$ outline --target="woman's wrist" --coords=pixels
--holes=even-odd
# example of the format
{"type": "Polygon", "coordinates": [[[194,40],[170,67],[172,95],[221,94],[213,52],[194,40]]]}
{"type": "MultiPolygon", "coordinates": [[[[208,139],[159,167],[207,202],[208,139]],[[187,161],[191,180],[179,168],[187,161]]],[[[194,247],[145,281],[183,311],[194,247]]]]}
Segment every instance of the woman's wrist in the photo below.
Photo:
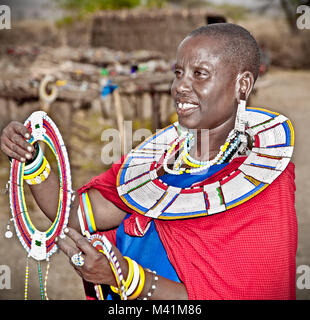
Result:
{"type": "Polygon", "coordinates": [[[142,291],[138,299],[141,300],[150,300],[154,293],[157,288],[159,278],[156,272],[149,269],[145,269],[145,279],[146,277],[144,289],[142,291]]]}
{"type": "MultiPolygon", "coordinates": [[[[185,287],[182,283],[176,282],[166,278],[158,276],[156,272],[149,269],[144,269],[137,262],[127,257],[122,258],[122,264],[121,266],[124,279],[123,285],[125,288],[126,295],[128,300],[132,300],[136,299],[141,300],[157,300],[161,299],[178,300],[187,300],[188,298],[187,291],[185,287]]],[[[120,290],[116,286],[111,286],[112,291],[116,293],[120,294],[120,290]]]]}

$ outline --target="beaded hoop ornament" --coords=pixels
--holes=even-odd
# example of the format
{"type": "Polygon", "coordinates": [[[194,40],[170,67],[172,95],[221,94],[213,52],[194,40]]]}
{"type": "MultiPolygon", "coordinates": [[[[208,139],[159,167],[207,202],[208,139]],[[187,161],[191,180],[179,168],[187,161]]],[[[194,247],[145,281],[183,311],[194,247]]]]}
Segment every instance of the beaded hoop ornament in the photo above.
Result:
{"type": "MultiPolygon", "coordinates": [[[[112,245],[108,239],[103,235],[95,233],[97,230],[93,214],[91,203],[87,191],[79,195],[80,200],[80,204],[77,212],[81,230],[81,233],[86,237],[93,247],[101,253],[105,255],[108,260],[116,280],[120,294],[121,300],[127,300],[127,295],[125,289],[124,282],[124,278],[121,270],[120,265],[114,252],[112,248],[112,245]]],[[[102,290],[101,284],[95,284],[94,287],[96,294],[98,300],[104,300],[104,296],[102,290]]]]}
{"type": "MultiPolygon", "coordinates": [[[[253,147],[244,162],[231,174],[212,184],[200,183],[187,188],[179,188],[163,182],[157,174],[159,169],[167,167],[167,152],[182,150],[182,145],[177,122],[161,130],[147,139],[135,149],[128,154],[119,171],[117,179],[117,189],[120,197],[125,204],[137,212],[146,216],[159,219],[181,219],[204,216],[222,212],[239,205],[250,199],[265,189],[283,172],[289,163],[293,152],[294,144],[294,131],[290,120],[278,113],[264,109],[247,107],[245,111],[246,127],[245,133],[250,137],[253,143],[253,147]]],[[[203,169],[198,168],[203,174],[203,169]]]]}
{"type": "Polygon", "coordinates": [[[67,151],[62,138],[54,122],[49,118],[45,112],[39,111],[34,113],[25,121],[24,125],[28,128],[31,133],[31,138],[27,141],[32,144],[38,141],[43,141],[50,147],[57,160],[59,172],[60,186],[60,191],[58,208],[55,220],[47,231],[43,232],[36,229],[29,216],[24,194],[24,164],[15,159],[11,162],[10,187],[9,191],[10,197],[10,205],[12,214],[17,235],[21,243],[30,256],[38,261],[47,259],[58,249],[54,241],[56,237],[63,236],[63,231],[68,222],[71,200],[71,177],[69,161],[67,151]]]}
{"type": "MultiPolygon", "coordinates": [[[[124,282],[124,278],[118,261],[113,250],[112,251],[112,246],[108,239],[103,235],[95,234],[88,237],[93,247],[106,256],[108,260],[116,280],[120,294],[121,300],[127,300],[127,295],[125,289],[124,282]]],[[[95,289],[98,300],[104,300],[101,287],[101,286],[96,284],[95,289]]]]}

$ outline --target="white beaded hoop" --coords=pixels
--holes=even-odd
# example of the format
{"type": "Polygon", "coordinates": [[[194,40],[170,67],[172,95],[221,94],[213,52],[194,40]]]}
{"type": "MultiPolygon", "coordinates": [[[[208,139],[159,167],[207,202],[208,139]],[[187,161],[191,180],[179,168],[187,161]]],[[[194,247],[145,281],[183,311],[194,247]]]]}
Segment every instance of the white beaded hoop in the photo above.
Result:
{"type": "Polygon", "coordinates": [[[24,168],[25,164],[15,159],[11,162],[10,185],[9,191],[10,199],[10,205],[16,231],[18,237],[21,243],[30,256],[38,261],[43,260],[47,260],[57,249],[55,242],[55,238],[59,236],[63,236],[63,230],[67,225],[69,216],[71,200],[73,192],[71,188],[71,177],[70,166],[67,151],[62,138],[58,129],[54,122],[43,111],[39,111],[34,113],[25,121],[24,125],[31,131],[31,137],[28,142],[32,144],[38,141],[43,141],[50,147],[57,160],[60,182],[60,191],[58,208],[56,217],[50,228],[44,232],[39,231],[33,224],[29,216],[24,194],[24,168]]]}

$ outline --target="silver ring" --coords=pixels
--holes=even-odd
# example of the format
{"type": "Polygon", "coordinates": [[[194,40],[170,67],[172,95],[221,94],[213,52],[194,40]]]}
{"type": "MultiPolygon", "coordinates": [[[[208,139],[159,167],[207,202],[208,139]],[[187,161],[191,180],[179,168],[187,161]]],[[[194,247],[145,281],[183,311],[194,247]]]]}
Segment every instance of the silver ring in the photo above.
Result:
{"type": "Polygon", "coordinates": [[[75,254],[71,257],[71,261],[74,265],[78,267],[82,267],[84,264],[84,257],[82,256],[82,252],[80,251],[79,253],[75,254]]]}

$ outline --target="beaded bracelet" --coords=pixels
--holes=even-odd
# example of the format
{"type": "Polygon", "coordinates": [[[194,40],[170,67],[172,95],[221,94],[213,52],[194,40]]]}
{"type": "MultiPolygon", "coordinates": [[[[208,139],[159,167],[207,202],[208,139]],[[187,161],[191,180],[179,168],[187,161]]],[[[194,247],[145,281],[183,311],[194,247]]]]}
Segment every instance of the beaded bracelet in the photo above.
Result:
{"type": "Polygon", "coordinates": [[[85,214],[88,226],[90,233],[92,233],[96,232],[97,229],[96,228],[95,222],[91,205],[88,194],[87,192],[86,192],[82,194],[82,199],[84,207],[85,214]]]}
{"type": "Polygon", "coordinates": [[[44,157],[42,157],[42,161],[32,170],[27,172],[26,174],[24,170],[24,180],[30,180],[34,178],[38,175],[42,173],[44,171],[47,164],[47,159],[44,157]]]}
{"type": "Polygon", "coordinates": [[[26,175],[24,175],[24,179],[28,185],[36,185],[40,184],[45,181],[48,177],[51,171],[51,168],[46,158],[44,156],[43,159],[41,166],[34,172],[30,174],[26,175]]]}
{"type": "Polygon", "coordinates": [[[139,266],[137,262],[133,260],[131,260],[133,264],[133,278],[129,287],[128,288],[126,292],[127,296],[131,296],[132,294],[136,289],[138,285],[140,277],[139,266]]]}
{"type": "Polygon", "coordinates": [[[93,213],[91,204],[89,198],[89,197],[87,192],[80,194],[80,205],[78,211],[78,216],[82,232],[85,230],[87,231],[91,234],[95,233],[97,231],[93,213]]]}
{"type": "MultiPolygon", "coordinates": [[[[128,274],[126,280],[124,284],[126,292],[126,295],[128,290],[128,289],[132,283],[132,282],[134,275],[134,264],[133,260],[128,257],[124,256],[124,259],[126,259],[128,263],[128,274]]],[[[115,293],[119,293],[119,289],[114,286],[110,286],[111,290],[115,293]]]]}
{"type": "MultiPolygon", "coordinates": [[[[133,300],[137,298],[141,293],[144,287],[145,281],[145,273],[143,268],[135,261],[128,257],[124,257],[128,262],[128,273],[127,278],[124,284],[125,289],[126,291],[126,295],[129,300],[133,300]]],[[[121,291],[117,288],[113,286],[109,286],[113,292],[121,295],[121,291]]]]}
{"type": "Polygon", "coordinates": [[[146,271],[153,273],[151,285],[149,290],[145,297],[141,298],[137,298],[140,300],[148,300],[153,294],[156,289],[157,288],[156,283],[159,279],[156,273],[156,271],[153,271],[149,269],[146,269],[146,271]]]}
{"type": "Polygon", "coordinates": [[[25,163],[24,171],[24,175],[27,175],[32,173],[38,169],[42,164],[43,158],[43,152],[38,142],[37,142],[35,143],[34,143],[36,150],[36,155],[30,160],[25,163]]]}
{"type": "Polygon", "coordinates": [[[136,289],[132,295],[128,296],[128,300],[133,300],[137,299],[140,295],[144,287],[145,283],[145,272],[143,268],[139,265],[139,274],[140,276],[138,285],[136,289]]]}
{"type": "Polygon", "coordinates": [[[125,260],[127,260],[129,267],[127,278],[125,283],[125,287],[126,291],[127,291],[129,287],[132,282],[134,274],[134,265],[133,260],[128,257],[124,256],[125,260]]]}

